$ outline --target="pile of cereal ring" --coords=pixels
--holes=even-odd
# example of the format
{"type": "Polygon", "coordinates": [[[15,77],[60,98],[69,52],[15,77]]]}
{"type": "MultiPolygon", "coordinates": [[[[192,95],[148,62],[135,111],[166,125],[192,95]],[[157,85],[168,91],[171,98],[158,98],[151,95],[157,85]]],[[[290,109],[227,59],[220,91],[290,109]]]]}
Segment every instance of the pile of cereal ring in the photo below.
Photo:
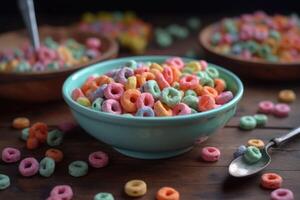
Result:
{"type": "Polygon", "coordinates": [[[270,62],[300,62],[300,22],[299,17],[295,14],[288,16],[278,15],[271,16],[261,11],[258,11],[252,14],[244,14],[239,17],[223,19],[217,27],[213,31],[210,38],[210,43],[214,50],[220,53],[230,55],[236,56],[243,59],[252,60],[262,60],[270,62]]]}
{"type": "Polygon", "coordinates": [[[13,72],[17,73],[36,72],[52,71],[59,70],[72,67],[79,64],[84,64],[95,58],[99,57],[101,54],[101,40],[97,38],[92,37],[86,39],[85,44],[81,44],[72,38],[68,38],[61,42],[54,41],[54,39],[48,36],[43,42],[43,44],[35,51],[32,46],[26,44],[20,48],[10,49],[0,52],[0,72],[5,72],[9,73],[13,72]]]}
{"type": "Polygon", "coordinates": [[[96,14],[91,13],[87,13],[83,14],[81,22],[79,24],[79,29],[82,31],[89,31],[98,32],[109,36],[115,38],[117,38],[122,46],[127,48],[131,50],[135,53],[143,53],[147,46],[150,38],[151,30],[151,25],[145,22],[136,16],[135,13],[127,11],[128,12],[105,12],[103,11],[96,14]]]}
{"type": "Polygon", "coordinates": [[[71,95],[73,100],[80,104],[96,111],[105,112],[113,114],[143,117],[159,117],[185,115],[211,110],[229,102],[233,97],[233,93],[226,89],[226,81],[220,77],[218,69],[208,64],[205,60],[184,62],[180,57],[171,57],[164,62],[159,64],[150,62],[138,63],[132,60],[108,72],[104,75],[88,77],[84,84],[79,88],[73,90],[71,95]]]}

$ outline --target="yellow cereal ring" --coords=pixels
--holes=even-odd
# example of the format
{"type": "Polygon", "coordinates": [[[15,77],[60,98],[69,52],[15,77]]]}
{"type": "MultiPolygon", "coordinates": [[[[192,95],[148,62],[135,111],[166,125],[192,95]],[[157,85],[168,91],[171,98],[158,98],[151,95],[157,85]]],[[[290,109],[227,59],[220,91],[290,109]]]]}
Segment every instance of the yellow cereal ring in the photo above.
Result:
{"type": "Polygon", "coordinates": [[[128,196],[135,197],[139,197],[145,195],[147,191],[147,186],[145,182],[141,180],[132,180],[126,183],[124,188],[125,192],[128,196]]]}
{"type": "Polygon", "coordinates": [[[131,89],[136,89],[137,83],[137,78],[134,76],[132,76],[128,78],[126,84],[125,83],[125,88],[126,90],[131,89]]]}
{"type": "Polygon", "coordinates": [[[263,141],[259,139],[250,139],[250,141],[249,139],[247,143],[249,147],[250,146],[254,146],[260,149],[263,149],[265,145],[263,141]]]}
{"type": "Polygon", "coordinates": [[[286,90],[281,90],[278,95],[278,100],[282,102],[290,103],[294,101],[295,101],[296,97],[296,95],[294,91],[293,90],[285,89],[286,90]]]}
{"type": "Polygon", "coordinates": [[[163,71],[163,67],[160,65],[156,63],[152,63],[150,66],[150,72],[152,69],[156,69],[161,72],[163,71]]]}

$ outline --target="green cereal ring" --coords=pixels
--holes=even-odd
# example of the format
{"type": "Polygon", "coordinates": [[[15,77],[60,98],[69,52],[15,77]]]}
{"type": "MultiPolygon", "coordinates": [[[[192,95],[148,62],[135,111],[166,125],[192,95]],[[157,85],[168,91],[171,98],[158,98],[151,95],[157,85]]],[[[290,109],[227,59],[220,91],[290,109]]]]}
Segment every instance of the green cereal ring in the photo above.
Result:
{"type": "Polygon", "coordinates": [[[40,175],[45,177],[49,177],[54,173],[55,167],[55,161],[51,158],[50,157],[46,157],[44,158],[40,161],[39,170],[40,175]]]}
{"type": "Polygon", "coordinates": [[[61,67],[59,67],[59,63],[57,62],[52,62],[48,64],[47,67],[48,69],[53,70],[57,70],[61,67]]]}
{"type": "Polygon", "coordinates": [[[261,46],[258,51],[259,56],[263,58],[265,58],[272,54],[272,50],[270,46],[268,45],[261,45],[261,46]]]}
{"type": "Polygon", "coordinates": [[[272,30],[270,31],[269,32],[269,37],[275,39],[277,41],[279,41],[281,39],[281,35],[278,31],[272,30]]]}
{"type": "Polygon", "coordinates": [[[255,163],[261,159],[262,155],[260,151],[257,147],[252,146],[248,146],[244,154],[244,159],[247,163],[251,164],[255,163]]]}
{"type": "Polygon", "coordinates": [[[128,117],[133,117],[133,115],[129,113],[125,113],[121,115],[128,117]]]}
{"type": "Polygon", "coordinates": [[[10,179],[7,175],[1,174],[0,175],[0,190],[3,190],[9,187],[10,185],[10,179]]]}
{"type": "Polygon", "coordinates": [[[185,90],[184,96],[189,96],[189,95],[197,97],[197,93],[193,90],[187,90],[186,92],[185,90]]]}
{"type": "Polygon", "coordinates": [[[84,54],[85,52],[85,50],[81,48],[79,49],[72,49],[71,51],[74,58],[79,60],[84,54]]]}
{"type": "Polygon", "coordinates": [[[125,66],[134,70],[135,69],[136,69],[138,64],[137,63],[135,60],[131,60],[127,62],[126,61],[125,66]]]}
{"type": "Polygon", "coordinates": [[[22,61],[17,65],[16,70],[18,72],[24,72],[32,70],[31,69],[31,68],[28,62],[26,61],[22,61]]]}
{"type": "Polygon", "coordinates": [[[221,34],[218,32],[217,32],[213,34],[210,40],[211,44],[215,46],[219,44],[222,38],[221,34]]]}
{"type": "Polygon", "coordinates": [[[53,130],[49,132],[48,131],[47,139],[47,143],[48,145],[54,147],[52,146],[57,146],[61,144],[63,142],[63,138],[64,134],[63,132],[57,129],[55,129],[53,130]]]}
{"type": "Polygon", "coordinates": [[[257,114],[253,116],[255,118],[257,126],[263,126],[267,123],[268,119],[267,115],[263,114],[257,114]]]}
{"type": "Polygon", "coordinates": [[[25,141],[27,141],[27,140],[29,136],[29,128],[25,128],[23,129],[22,130],[21,135],[21,139],[25,141]]]}
{"type": "Polygon", "coordinates": [[[178,38],[183,39],[187,38],[189,34],[189,30],[187,28],[179,26],[179,27],[176,32],[175,32],[171,34],[178,38]]]}
{"type": "Polygon", "coordinates": [[[240,123],[239,125],[241,129],[246,130],[251,130],[255,128],[257,124],[255,118],[251,116],[244,116],[240,118],[240,123]]]}
{"type": "Polygon", "coordinates": [[[170,34],[162,29],[158,28],[157,30],[156,28],[155,35],[156,43],[161,47],[166,47],[170,46],[173,42],[173,40],[170,34]]]}
{"type": "Polygon", "coordinates": [[[235,21],[231,19],[226,19],[223,21],[223,25],[226,32],[233,34],[238,32],[237,27],[235,24],[235,21]]]}
{"type": "Polygon", "coordinates": [[[182,100],[182,102],[189,106],[189,107],[197,110],[198,106],[198,101],[199,101],[197,96],[187,95],[189,96],[185,96],[182,100]]]}
{"type": "Polygon", "coordinates": [[[44,41],[45,46],[51,49],[57,49],[58,48],[58,44],[50,37],[47,37],[44,41]]]}
{"type": "Polygon", "coordinates": [[[70,164],[68,168],[69,170],[69,174],[72,176],[76,177],[80,177],[86,175],[88,171],[88,164],[86,162],[82,161],[75,161],[71,163],[70,164]]]}
{"type": "Polygon", "coordinates": [[[266,59],[268,61],[273,62],[277,62],[279,60],[277,56],[271,54],[267,56],[266,59]]]}
{"type": "Polygon", "coordinates": [[[161,101],[170,107],[174,107],[176,105],[181,101],[182,95],[180,91],[172,87],[167,87],[165,88],[164,88],[161,94],[161,101]]]}
{"type": "Polygon", "coordinates": [[[97,111],[101,111],[102,104],[104,100],[102,99],[104,98],[98,98],[94,100],[92,104],[92,109],[97,111]]]}
{"type": "Polygon", "coordinates": [[[191,109],[191,114],[195,114],[199,112],[198,111],[192,108],[191,109]]]}
{"type": "Polygon", "coordinates": [[[213,79],[220,77],[219,76],[219,72],[216,68],[209,66],[208,68],[207,66],[206,72],[209,77],[213,79]]]}
{"type": "Polygon", "coordinates": [[[157,99],[161,96],[161,91],[156,81],[154,80],[150,80],[148,81],[147,81],[143,88],[145,92],[151,93],[154,98],[157,99]]]}
{"type": "Polygon", "coordinates": [[[190,28],[194,30],[198,29],[201,25],[201,23],[200,19],[199,19],[195,17],[192,17],[187,20],[187,24],[189,27],[190,28]]]}
{"type": "Polygon", "coordinates": [[[250,40],[252,41],[248,41],[244,44],[244,48],[248,50],[253,54],[257,52],[259,49],[259,44],[254,41],[250,40]]]}
{"type": "Polygon", "coordinates": [[[199,79],[200,80],[200,84],[203,86],[207,86],[214,87],[214,82],[212,78],[210,78],[210,77],[206,72],[200,71],[196,73],[196,75],[199,79]]]}
{"type": "Polygon", "coordinates": [[[99,193],[94,196],[94,200],[114,200],[114,198],[112,194],[110,193],[99,193]]]}

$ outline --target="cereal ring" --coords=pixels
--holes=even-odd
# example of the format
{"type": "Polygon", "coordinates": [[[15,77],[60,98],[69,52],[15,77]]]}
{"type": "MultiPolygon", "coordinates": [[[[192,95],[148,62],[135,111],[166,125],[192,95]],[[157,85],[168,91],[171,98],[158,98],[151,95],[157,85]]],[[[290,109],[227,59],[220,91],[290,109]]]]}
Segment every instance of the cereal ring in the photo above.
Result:
{"type": "Polygon", "coordinates": [[[88,172],[88,164],[86,162],[82,161],[75,161],[71,163],[70,163],[68,168],[69,170],[69,174],[74,177],[80,177],[86,175],[88,172]]]}
{"type": "Polygon", "coordinates": [[[187,68],[191,69],[192,73],[194,73],[201,70],[201,64],[197,61],[191,61],[185,64],[185,68],[187,68]]]}
{"type": "Polygon", "coordinates": [[[146,82],[143,87],[144,91],[145,92],[149,93],[155,98],[153,99],[158,99],[161,95],[161,91],[156,81],[154,80],[150,80],[146,82]]]}
{"type": "Polygon", "coordinates": [[[173,114],[174,116],[179,115],[184,115],[191,114],[191,108],[187,105],[183,103],[178,103],[173,109],[173,114]]]}
{"type": "Polygon", "coordinates": [[[128,89],[130,90],[126,90],[120,100],[120,102],[124,111],[127,112],[133,113],[137,111],[137,103],[136,103],[141,94],[141,92],[139,90],[135,89],[128,89]]]}
{"type": "Polygon", "coordinates": [[[213,162],[214,162],[220,159],[220,156],[221,154],[219,149],[215,147],[207,147],[203,148],[201,152],[201,156],[204,161],[213,162]]]}
{"type": "Polygon", "coordinates": [[[40,175],[45,177],[49,177],[54,173],[55,167],[55,162],[52,158],[48,157],[43,158],[40,162],[39,171],[40,175]]]}
{"type": "Polygon", "coordinates": [[[101,40],[95,37],[91,37],[87,39],[85,45],[86,43],[87,48],[94,49],[99,49],[101,46],[101,40]]]}
{"type": "Polygon", "coordinates": [[[12,127],[16,129],[22,129],[26,128],[30,126],[30,120],[28,118],[24,117],[17,117],[19,118],[15,118],[12,123],[12,127]]]}
{"type": "Polygon", "coordinates": [[[61,144],[62,144],[63,140],[64,134],[63,132],[57,129],[55,129],[51,131],[48,134],[47,139],[47,143],[48,145],[54,147],[52,146],[57,146],[61,144]]]}
{"type": "Polygon", "coordinates": [[[240,145],[242,146],[239,146],[237,150],[234,152],[233,157],[236,158],[243,155],[245,152],[247,148],[245,145],[240,145]]]}
{"type": "Polygon", "coordinates": [[[92,106],[91,106],[93,110],[100,111],[101,111],[102,104],[104,100],[105,99],[98,97],[100,98],[95,99],[92,104],[92,106]]]}
{"type": "Polygon", "coordinates": [[[139,107],[138,111],[137,111],[135,116],[146,117],[154,117],[155,115],[155,114],[152,108],[148,106],[145,106],[140,108],[139,107]]]}
{"type": "Polygon", "coordinates": [[[76,101],[78,101],[76,100],[80,97],[84,97],[84,95],[81,89],[80,88],[76,88],[72,91],[71,96],[71,98],[76,101]]]}
{"type": "Polygon", "coordinates": [[[29,135],[29,128],[26,128],[22,130],[21,135],[21,139],[25,141],[28,139],[29,135]]]}
{"type": "MultiPolygon", "coordinates": [[[[201,91],[201,96],[204,95],[210,95],[214,98],[216,98],[218,95],[217,89],[216,91],[213,87],[208,86],[204,86],[202,90],[201,91]]],[[[228,95],[227,95],[228,97],[230,96],[228,95]]]]}
{"type": "Polygon", "coordinates": [[[183,77],[182,77],[179,82],[180,86],[180,89],[185,90],[191,89],[195,89],[199,83],[199,78],[197,76],[193,75],[187,75],[183,77]]]}
{"type": "Polygon", "coordinates": [[[0,190],[3,190],[9,187],[10,185],[10,180],[9,176],[2,174],[0,174],[0,190]]]}
{"type": "Polygon", "coordinates": [[[33,157],[29,157],[24,159],[20,162],[19,166],[19,170],[20,174],[26,177],[32,176],[36,174],[37,173],[39,169],[39,165],[38,161],[34,158],[33,157]]]}
{"type": "Polygon", "coordinates": [[[147,93],[142,93],[138,98],[136,101],[136,105],[138,109],[143,107],[146,106],[153,107],[154,103],[154,99],[152,95],[153,94],[147,93]]]}
{"type": "Polygon", "coordinates": [[[240,120],[239,127],[244,130],[251,130],[255,128],[256,126],[256,121],[254,117],[250,116],[244,116],[240,118],[240,120]]]}
{"type": "Polygon", "coordinates": [[[137,80],[136,76],[132,76],[128,78],[126,84],[125,83],[125,88],[126,90],[131,89],[136,89],[137,87],[137,80]]]}
{"type": "Polygon", "coordinates": [[[56,162],[57,162],[57,163],[62,161],[64,156],[63,157],[63,152],[57,149],[56,149],[50,148],[52,149],[48,149],[45,154],[45,156],[51,158],[56,162]]]}
{"type": "Polygon", "coordinates": [[[171,87],[166,87],[168,88],[164,88],[162,91],[160,100],[164,103],[170,107],[174,107],[176,105],[181,101],[182,95],[180,91],[176,89],[171,87]]]}
{"type": "Polygon", "coordinates": [[[261,180],[261,185],[263,188],[270,189],[277,189],[281,187],[282,183],[282,177],[279,175],[275,173],[266,173],[262,175],[261,180]]]}
{"type": "Polygon", "coordinates": [[[207,67],[206,72],[209,77],[213,79],[215,79],[219,77],[219,72],[216,68],[212,67],[207,67]]]}
{"type": "Polygon", "coordinates": [[[111,99],[107,99],[109,100],[105,100],[102,104],[101,110],[104,112],[106,112],[116,114],[120,114],[122,113],[122,109],[120,104],[117,100],[111,99]]]}
{"type": "Polygon", "coordinates": [[[180,70],[184,67],[184,63],[182,59],[179,57],[174,57],[170,58],[166,60],[166,64],[173,66],[180,70]]]}
{"type": "Polygon", "coordinates": [[[250,141],[249,139],[247,143],[249,147],[250,146],[254,146],[258,148],[259,149],[263,149],[265,145],[263,141],[258,139],[250,139],[250,141]]]}
{"type": "Polygon", "coordinates": [[[296,97],[296,95],[294,91],[293,90],[289,90],[288,89],[284,90],[281,90],[278,95],[278,100],[282,102],[290,103],[295,101],[296,97]]]}
{"type": "Polygon", "coordinates": [[[73,193],[72,188],[68,185],[58,185],[56,186],[51,190],[50,195],[51,196],[59,197],[59,199],[67,200],[71,200],[73,197],[73,193]]]}
{"type": "Polygon", "coordinates": [[[90,165],[95,168],[100,168],[104,167],[108,164],[109,160],[108,155],[105,153],[101,151],[96,151],[98,152],[94,152],[90,154],[88,158],[89,162],[90,165]]]}
{"type": "Polygon", "coordinates": [[[160,72],[163,72],[163,67],[160,65],[156,63],[152,63],[150,66],[150,70],[155,69],[156,69],[160,72]]]}
{"type": "Polygon", "coordinates": [[[276,104],[274,107],[274,108],[273,112],[274,116],[279,117],[287,117],[289,115],[290,109],[289,105],[282,103],[278,103],[280,104],[276,104]]]}
{"type": "Polygon", "coordinates": [[[156,79],[155,79],[159,86],[161,90],[162,90],[167,87],[170,87],[170,84],[167,82],[162,73],[157,73],[156,75],[156,79]]]}
{"type": "Polygon", "coordinates": [[[153,73],[149,72],[144,72],[139,76],[137,76],[137,83],[138,87],[140,87],[146,83],[147,81],[151,80],[155,80],[156,77],[153,73]]]}
{"type": "Polygon", "coordinates": [[[39,140],[37,138],[33,137],[29,137],[26,141],[26,148],[30,150],[32,150],[38,148],[39,144],[39,140]]]}
{"type": "Polygon", "coordinates": [[[118,100],[120,99],[124,92],[123,85],[118,83],[112,83],[108,84],[106,88],[104,90],[104,95],[107,99],[111,99],[118,100]]]}
{"type": "Polygon", "coordinates": [[[226,88],[226,83],[223,79],[219,78],[215,78],[217,79],[214,79],[214,85],[215,85],[214,89],[217,90],[217,91],[219,94],[223,92],[226,88]]]}
{"type": "Polygon", "coordinates": [[[132,180],[130,181],[129,181],[125,184],[124,189],[125,193],[129,196],[134,197],[139,197],[145,195],[147,191],[147,186],[145,182],[141,180],[132,180]]]}
{"type": "Polygon", "coordinates": [[[95,195],[93,200],[114,200],[114,198],[112,194],[110,193],[101,193],[103,192],[99,193],[95,195]]]}
{"type": "Polygon", "coordinates": [[[104,84],[102,85],[95,90],[95,91],[91,93],[90,98],[91,102],[93,102],[98,98],[104,98],[104,90],[106,89],[107,85],[108,84],[104,84]]]}
{"type": "Polygon", "coordinates": [[[216,100],[215,98],[217,104],[223,105],[227,103],[231,100],[233,99],[233,95],[231,91],[227,91],[220,93],[216,98],[216,100]]]}
{"type": "Polygon", "coordinates": [[[102,85],[107,84],[114,83],[114,80],[110,77],[106,75],[102,75],[96,78],[95,79],[92,83],[93,84],[97,85],[96,86],[97,88],[97,86],[101,87],[102,85]]]}
{"type": "Polygon", "coordinates": [[[136,61],[134,60],[129,60],[129,61],[125,63],[125,66],[131,69],[135,70],[136,69],[138,65],[136,61]]]}
{"type": "Polygon", "coordinates": [[[198,106],[199,98],[195,96],[189,95],[187,96],[185,96],[182,100],[182,102],[189,106],[189,107],[197,110],[198,108],[198,106]]]}
{"type": "Polygon", "coordinates": [[[273,112],[274,106],[273,102],[269,101],[261,101],[258,106],[259,108],[258,107],[258,112],[266,114],[269,114],[273,112]]]}
{"type": "Polygon", "coordinates": [[[90,107],[91,105],[91,103],[89,99],[85,97],[80,97],[75,101],[81,105],[86,107],[90,107]]]}
{"type": "Polygon", "coordinates": [[[294,195],[292,191],[288,189],[280,188],[278,189],[277,189],[271,192],[271,200],[294,200],[294,195]]]}
{"type": "Polygon", "coordinates": [[[2,150],[2,160],[7,163],[13,163],[19,161],[21,157],[21,154],[19,150],[15,148],[7,147],[2,150]]]}
{"type": "Polygon", "coordinates": [[[200,60],[199,62],[201,66],[201,68],[204,72],[207,68],[208,66],[208,63],[204,60],[200,60]]]}
{"type": "Polygon", "coordinates": [[[149,68],[145,66],[141,67],[140,67],[134,70],[134,74],[136,75],[141,74],[144,72],[149,72],[149,68]]]}
{"type": "Polygon", "coordinates": [[[159,100],[155,102],[154,107],[154,111],[157,117],[158,116],[172,116],[172,109],[167,106],[160,101],[159,100]]]}
{"type": "Polygon", "coordinates": [[[172,68],[168,66],[164,67],[164,68],[162,73],[166,81],[170,84],[174,81],[173,72],[172,68]]]}
{"type": "Polygon", "coordinates": [[[252,164],[257,162],[261,159],[262,155],[260,151],[257,147],[252,146],[248,146],[243,156],[244,159],[247,163],[252,164]]]}
{"type": "Polygon", "coordinates": [[[199,84],[199,86],[198,84],[196,88],[194,88],[194,91],[196,92],[197,96],[201,96],[202,92],[203,86],[199,84]]]}
{"type": "Polygon", "coordinates": [[[198,108],[199,110],[203,112],[204,111],[210,110],[214,108],[215,104],[215,99],[210,95],[203,95],[203,97],[202,95],[200,99],[199,97],[198,108]]]}
{"type": "Polygon", "coordinates": [[[267,115],[263,114],[257,114],[253,116],[255,118],[257,126],[263,126],[267,123],[268,119],[267,115]]]}
{"type": "Polygon", "coordinates": [[[173,66],[168,66],[172,69],[173,75],[173,82],[179,82],[180,78],[182,74],[180,70],[177,68],[173,66]]]}
{"type": "Polygon", "coordinates": [[[184,96],[191,96],[189,95],[197,97],[198,96],[196,92],[193,90],[187,90],[184,92],[184,96]]]}
{"type": "Polygon", "coordinates": [[[179,200],[180,198],[179,192],[174,189],[175,188],[167,187],[163,187],[159,189],[156,195],[156,199],[159,200],[179,200]]]}
{"type": "Polygon", "coordinates": [[[128,78],[134,75],[134,71],[130,68],[126,67],[123,67],[122,69],[117,72],[119,73],[117,73],[115,78],[116,82],[123,84],[125,84],[126,83],[128,78]]]}

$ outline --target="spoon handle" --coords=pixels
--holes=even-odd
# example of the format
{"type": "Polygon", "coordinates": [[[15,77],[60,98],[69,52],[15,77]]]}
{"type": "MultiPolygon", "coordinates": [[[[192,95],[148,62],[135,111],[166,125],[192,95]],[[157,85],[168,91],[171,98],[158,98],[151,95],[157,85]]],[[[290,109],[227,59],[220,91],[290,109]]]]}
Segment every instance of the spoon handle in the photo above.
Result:
{"type": "Polygon", "coordinates": [[[276,147],[284,143],[289,140],[293,137],[299,134],[300,134],[300,127],[297,128],[291,131],[287,134],[280,137],[274,138],[270,141],[273,141],[274,142],[276,147]]]}

